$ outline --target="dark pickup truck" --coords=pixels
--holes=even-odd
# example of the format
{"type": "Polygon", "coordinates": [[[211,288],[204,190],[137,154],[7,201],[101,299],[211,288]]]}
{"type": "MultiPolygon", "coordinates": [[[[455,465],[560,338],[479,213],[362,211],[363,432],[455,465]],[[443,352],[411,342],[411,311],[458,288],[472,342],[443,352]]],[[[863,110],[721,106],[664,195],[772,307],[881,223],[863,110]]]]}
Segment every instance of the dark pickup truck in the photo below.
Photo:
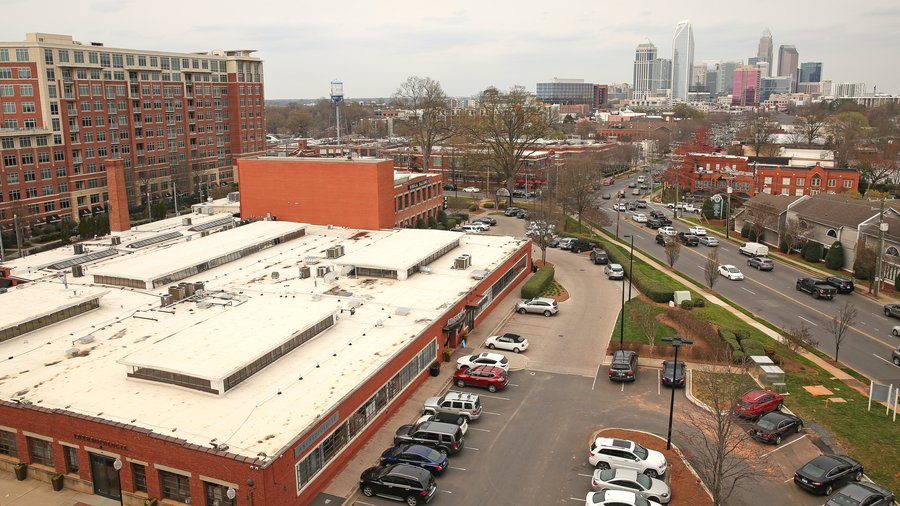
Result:
{"type": "Polygon", "coordinates": [[[822,298],[832,300],[837,293],[837,289],[829,284],[826,280],[818,278],[813,278],[799,278],[796,283],[796,289],[799,291],[803,291],[811,294],[816,299],[822,298]]]}

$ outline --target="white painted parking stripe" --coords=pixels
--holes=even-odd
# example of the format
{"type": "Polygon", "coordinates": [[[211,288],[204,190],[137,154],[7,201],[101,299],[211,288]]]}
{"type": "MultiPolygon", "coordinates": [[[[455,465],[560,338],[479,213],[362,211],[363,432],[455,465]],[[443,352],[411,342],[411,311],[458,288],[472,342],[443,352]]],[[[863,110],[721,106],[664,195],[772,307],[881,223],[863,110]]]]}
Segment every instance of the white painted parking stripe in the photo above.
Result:
{"type": "Polygon", "coordinates": [[[803,316],[799,316],[797,317],[815,326],[819,326],[817,324],[807,319],[802,317],[803,316]]]}
{"type": "Polygon", "coordinates": [[[461,471],[466,471],[466,469],[464,468],[454,467],[452,466],[449,468],[461,471]]]}
{"type": "Polygon", "coordinates": [[[587,500],[584,498],[580,498],[570,497],[569,500],[577,501],[581,502],[585,502],[587,500]]]}
{"type": "Polygon", "coordinates": [[[511,399],[503,397],[488,395],[486,395],[482,394],[481,397],[484,398],[488,398],[502,400],[508,401],[511,400],[511,399]]]}
{"type": "Polygon", "coordinates": [[[356,504],[368,506],[375,506],[374,504],[361,501],[358,500],[353,503],[356,504]]]}
{"type": "Polygon", "coordinates": [[[481,413],[485,414],[498,416],[502,415],[500,413],[484,411],[481,413]]]}
{"type": "Polygon", "coordinates": [[[806,433],[804,435],[786,444],[780,446],[773,450],[762,455],[761,454],[761,458],[764,458],[771,454],[784,448],[790,445],[807,437],[806,433]]]}
{"type": "Polygon", "coordinates": [[[594,476],[591,474],[578,473],[579,476],[590,477],[592,478],[594,476]]]}
{"type": "Polygon", "coordinates": [[[518,387],[519,386],[518,384],[514,384],[510,383],[506,386],[518,387]]]}
{"type": "Polygon", "coordinates": [[[471,430],[485,432],[491,432],[490,430],[486,429],[471,427],[469,427],[468,430],[471,430]]]}
{"type": "Polygon", "coordinates": [[[449,490],[443,489],[439,489],[439,491],[450,494],[454,493],[453,492],[449,490]]]}
{"type": "Polygon", "coordinates": [[[470,447],[467,446],[466,448],[470,450],[479,451],[479,449],[478,448],[470,447]]]}

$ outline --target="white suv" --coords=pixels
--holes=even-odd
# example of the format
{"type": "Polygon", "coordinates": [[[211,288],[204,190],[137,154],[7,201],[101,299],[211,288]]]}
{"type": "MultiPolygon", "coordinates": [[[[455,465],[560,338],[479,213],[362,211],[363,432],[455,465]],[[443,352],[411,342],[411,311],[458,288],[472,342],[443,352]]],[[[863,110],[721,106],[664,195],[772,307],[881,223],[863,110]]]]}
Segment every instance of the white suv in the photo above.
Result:
{"type": "Polygon", "coordinates": [[[530,313],[538,313],[548,317],[554,315],[559,311],[557,302],[553,298],[537,297],[530,300],[524,300],[516,304],[516,311],[521,314],[530,313]]]}
{"type": "Polygon", "coordinates": [[[590,447],[589,462],[592,466],[601,469],[615,468],[620,469],[631,469],[653,478],[661,476],[666,472],[668,465],[664,455],[658,451],[647,449],[632,441],[620,439],[597,437],[590,447]]]}

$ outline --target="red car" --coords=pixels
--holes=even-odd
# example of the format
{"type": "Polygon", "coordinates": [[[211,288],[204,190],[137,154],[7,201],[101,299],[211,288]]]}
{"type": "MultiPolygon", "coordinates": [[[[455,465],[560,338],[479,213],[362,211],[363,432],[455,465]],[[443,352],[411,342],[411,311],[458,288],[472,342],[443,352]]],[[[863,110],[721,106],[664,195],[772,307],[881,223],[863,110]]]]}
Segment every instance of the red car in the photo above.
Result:
{"type": "Polygon", "coordinates": [[[735,402],[734,411],[739,417],[754,419],[758,418],[770,412],[778,410],[783,406],[783,396],[773,391],[753,389],[744,394],[735,402]]]}
{"type": "Polygon", "coordinates": [[[509,380],[508,373],[499,367],[486,365],[480,365],[472,368],[464,368],[456,371],[454,375],[454,382],[458,387],[474,386],[486,388],[492,393],[504,388],[507,386],[509,380]]]}

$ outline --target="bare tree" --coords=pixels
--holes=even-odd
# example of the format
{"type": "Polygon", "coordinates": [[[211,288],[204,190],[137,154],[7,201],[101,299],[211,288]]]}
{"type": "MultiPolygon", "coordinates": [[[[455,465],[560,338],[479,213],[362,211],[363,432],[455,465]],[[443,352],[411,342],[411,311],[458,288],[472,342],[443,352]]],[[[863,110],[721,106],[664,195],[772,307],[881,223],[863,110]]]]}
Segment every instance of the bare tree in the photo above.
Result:
{"type": "Polygon", "coordinates": [[[759,475],[755,465],[757,458],[752,451],[744,451],[750,438],[730,409],[735,399],[754,384],[744,370],[728,365],[728,373],[692,374],[693,387],[708,404],[709,409],[696,409],[685,419],[689,429],[682,432],[688,442],[685,449],[693,456],[691,460],[699,476],[709,490],[715,506],[727,504],[736,487],[743,481],[758,479],[759,475]]]}
{"type": "Polygon", "coordinates": [[[520,87],[514,87],[505,93],[491,87],[480,94],[480,110],[478,114],[467,118],[462,126],[472,141],[485,147],[487,151],[487,156],[498,176],[506,183],[505,187],[509,190],[508,205],[512,205],[512,194],[518,174],[522,170],[526,157],[537,149],[537,141],[549,131],[548,117],[544,108],[537,98],[520,87]]]}
{"type": "Polygon", "coordinates": [[[638,303],[633,305],[632,313],[632,317],[640,331],[645,335],[650,349],[650,355],[652,355],[655,342],[659,327],[659,323],[656,317],[656,312],[654,306],[648,303],[638,303]]]}
{"type": "Polygon", "coordinates": [[[759,156],[762,149],[770,144],[777,128],[777,124],[765,112],[751,115],[747,120],[746,125],[745,136],[748,140],[748,142],[754,149],[755,156],[759,156]]]}
{"type": "Polygon", "coordinates": [[[827,127],[828,145],[834,152],[834,166],[838,168],[848,167],[851,159],[855,156],[858,141],[862,137],[869,126],[867,118],[860,112],[840,112],[829,118],[827,127]]]}
{"type": "Polygon", "coordinates": [[[775,223],[778,211],[772,204],[747,204],[746,207],[747,208],[745,222],[749,223],[751,233],[754,241],[761,242],[765,230],[775,223]]]}
{"type": "Polygon", "coordinates": [[[542,263],[546,264],[546,251],[552,241],[556,236],[556,232],[560,225],[560,216],[554,203],[550,202],[548,204],[535,209],[529,213],[531,220],[527,236],[538,246],[541,251],[541,255],[542,263]]]}
{"type": "Polygon", "coordinates": [[[564,208],[576,212],[580,231],[584,211],[591,206],[593,199],[593,184],[599,180],[599,171],[595,157],[588,155],[579,155],[572,158],[567,164],[558,185],[558,199],[564,208]]]}
{"type": "Polygon", "coordinates": [[[790,350],[796,352],[807,347],[815,347],[818,345],[818,341],[813,337],[809,329],[805,324],[801,323],[799,327],[793,327],[789,329],[784,329],[783,338],[782,343],[790,350]]]}
{"type": "Polygon", "coordinates": [[[680,255],[681,244],[673,238],[672,240],[665,242],[664,249],[666,257],[667,262],[671,270],[674,266],[677,261],[680,255]]]}
{"type": "Polygon", "coordinates": [[[584,210],[584,218],[589,224],[595,228],[605,228],[610,226],[613,222],[607,211],[593,207],[589,207],[584,210]]]}
{"type": "Polygon", "coordinates": [[[409,76],[394,93],[394,98],[400,106],[413,110],[412,116],[405,122],[401,132],[409,136],[411,141],[422,150],[423,162],[423,169],[428,169],[431,164],[431,155],[435,145],[439,144],[451,136],[451,112],[448,98],[442,89],[440,83],[427,77],[409,76]]]}
{"type": "Polygon", "coordinates": [[[781,240],[787,247],[787,252],[790,253],[805,239],[807,233],[808,227],[802,222],[795,218],[790,218],[785,221],[785,224],[781,234],[781,240]]]}
{"type": "Polygon", "coordinates": [[[718,247],[709,249],[704,267],[704,273],[705,279],[710,290],[712,290],[716,282],[719,278],[718,269],[719,265],[718,254],[718,247]]]}
{"type": "Polygon", "coordinates": [[[807,106],[800,110],[794,122],[794,131],[792,141],[796,143],[810,146],[823,134],[827,124],[824,111],[815,106],[807,106]]]}
{"type": "Polygon", "coordinates": [[[836,315],[832,316],[831,320],[826,324],[826,328],[834,339],[835,349],[835,362],[839,362],[839,354],[840,346],[847,337],[846,330],[855,323],[858,312],[855,306],[846,301],[836,315]]]}

